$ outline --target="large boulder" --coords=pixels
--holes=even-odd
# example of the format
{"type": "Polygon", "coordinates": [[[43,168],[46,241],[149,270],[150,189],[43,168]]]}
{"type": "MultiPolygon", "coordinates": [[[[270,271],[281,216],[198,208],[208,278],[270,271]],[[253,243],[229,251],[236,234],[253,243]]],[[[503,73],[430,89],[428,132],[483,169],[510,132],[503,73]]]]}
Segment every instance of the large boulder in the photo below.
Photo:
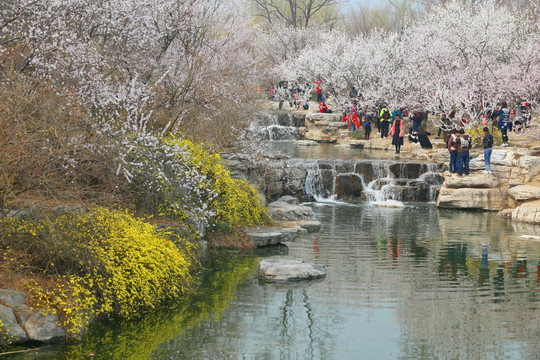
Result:
{"type": "Polygon", "coordinates": [[[276,201],[268,204],[268,212],[272,219],[279,221],[293,221],[312,220],[316,220],[315,215],[311,207],[300,205],[293,205],[286,202],[276,201]]]}
{"type": "Polygon", "coordinates": [[[279,257],[274,257],[261,260],[259,266],[259,278],[267,281],[280,282],[305,280],[322,278],[326,276],[325,266],[318,264],[306,263],[301,259],[294,259],[279,257]]]}
{"type": "Polygon", "coordinates": [[[513,221],[529,223],[534,224],[540,224],[540,199],[535,201],[527,202],[519,206],[513,210],[512,215],[512,219],[513,221]]]}
{"type": "Polygon", "coordinates": [[[540,187],[536,186],[528,185],[519,185],[509,189],[509,194],[514,200],[519,201],[527,201],[540,199],[540,187]]]}
{"type": "Polygon", "coordinates": [[[66,336],[65,332],[58,326],[57,322],[58,320],[56,315],[52,314],[43,313],[43,311],[37,311],[28,318],[25,324],[25,329],[28,336],[29,340],[43,342],[48,342],[63,338],[66,336]]]}
{"type": "Polygon", "coordinates": [[[363,187],[362,178],[358,174],[350,173],[345,174],[337,174],[335,182],[335,193],[339,199],[350,200],[360,199],[362,193],[363,187]]]}
{"type": "Polygon", "coordinates": [[[490,174],[471,174],[468,176],[457,176],[455,175],[446,177],[444,184],[445,187],[454,189],[461,188],[495,188],[499,186],[499,180],[494,176],[490,174]]]}
{"type": "Polygon", "coordinates": [[[12,289],[0,289],[0,299],[4,304],[13,308],[21,306],[25,304],[26,298],[26,294],[20,291],[12,289]]]}
{"type": "Polygon", "coordinates": [[[9,307],[4,305],[0,305],[0,322],[1,324],[0,329],[2,333],[7,334],[7,339],[0,335],[0,342],[3,346],[7,346],[11,344],[23,343],[28,341],[28,337],[25,331],[21,327],[18,323],[13,309],[9,307]]]}
{"type": "Polygon", "coordinates": [[[505,208],[507,195],[506,191],[500,188],[454,188],[442,187],[437,200],[437,206],[443,208],[470,209],[481,209],[491,211],[499,211],[505,208]]]}

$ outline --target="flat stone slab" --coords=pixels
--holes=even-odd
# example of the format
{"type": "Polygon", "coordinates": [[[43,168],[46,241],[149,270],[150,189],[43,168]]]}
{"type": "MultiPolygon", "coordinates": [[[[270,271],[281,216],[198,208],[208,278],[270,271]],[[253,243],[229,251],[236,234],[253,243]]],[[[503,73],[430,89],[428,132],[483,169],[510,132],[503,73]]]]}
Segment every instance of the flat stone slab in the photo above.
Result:
{"type": "Polygon", "coordinates": [[[248,232],[247,234],[250,238],[254,247],[259,247],[275,245],[280,243],[289,239],[288,235],[281,232],[273,231],[263,231],[259,232],[248,232]]]}
{"type": "Polygon", "coordinates": [[[509,189],[509,193],[515,200],[520,201],[524,201],[535,200],[540,199],[540,187],[528,185],[519,185],[509,189]]]}
{"type": "Polygon", "coordinates": [[[349,146],[352,148],[364,148],[366,143],[366,140],[349,140],[349,146]]]}
{"type": "Polygon", "coordinates": [[[385,200],[387,201],[373,203],[373,205],[377,207],[394,208],[404,208],[405,206],[406,205],[401,202],[396,200],[385,200]]]}
{"type": "Polygon", "coordinates": [[[462,188],[494,188],[500,186],[497,178],[491,174],[470,174],[467,176],[463,175],[461,177],[455,174],[453,174],[445,178],[444,186],[455,189],[462,188]]]}
{"type": "Polygon", "coordinates": [[[313,140],[299,140],[295,143],[299,146],[318,146],[318,142],[313,140]]]}
{"type": "Polygon", "coordinates": [[[318,279],[326,276],[325,268],[322,264],[305,263],[303,259],[295,258],[274,257],[261,260],[259,264],[259,270],[258,275],[260,279],[272,282],[284,282],[305,280],[318,279]]]}

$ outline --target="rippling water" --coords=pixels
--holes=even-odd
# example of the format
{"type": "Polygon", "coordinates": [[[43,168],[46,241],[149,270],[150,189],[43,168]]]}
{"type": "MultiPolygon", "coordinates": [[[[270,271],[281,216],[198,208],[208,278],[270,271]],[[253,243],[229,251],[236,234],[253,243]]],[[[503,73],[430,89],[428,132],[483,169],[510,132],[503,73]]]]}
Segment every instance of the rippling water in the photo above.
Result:
{"type": "Polygon", "coordinates": [[[272,247],[253,254],[222,253],[210,255],[201,274],[201,286],[192,296],[149,313],[138,320],[98,324],[83,340],[61,347],[54,347],[12,358],[30,359],[358,359],[540,359],[540,241],[518,239],[520,235],[538,235],[540,228],[510,223],[489,213],[440,210],[431,205],[409,205],[403,209],[378,208],[368,205],[314,204],[313,208],[323,225],[318,234],[304,234],[285,246],[272,247]],[[258,258],[277,254],[303,258],[307,261],[325,264],[328,276],[320,281],[277,284],[260,282],[255,275],[258,258]]]}

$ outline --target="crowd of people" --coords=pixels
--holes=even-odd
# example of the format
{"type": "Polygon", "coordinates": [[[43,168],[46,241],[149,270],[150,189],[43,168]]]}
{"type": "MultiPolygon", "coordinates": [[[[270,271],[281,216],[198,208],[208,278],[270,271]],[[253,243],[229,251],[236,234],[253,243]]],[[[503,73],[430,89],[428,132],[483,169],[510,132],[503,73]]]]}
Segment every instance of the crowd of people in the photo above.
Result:
{"type": "MultiPolygon", "coordinates": [[[[391,109],[385,104],[360,108],[358,104],[362,102],[362,94],[352,87],[349,102],[342,107],[342,118],[351,132],[363,132],[363,136],[366,141],[372,139],[372,134],[376,131],[381,139],[391,138],[392,143],[395,147],[395,153],[400,154],[404,141],[406,129],[408,141],[419,144],[423,149],[431,149],[433,146],[429,138],[432,134],[426,130],[428,121],[428,112],[414,111],[410,113],[404,108],[391,109]]],[[[456,119],[456,112],[452,111],[448,114],[443,114],[440,118],[438,132],[435,138],[448,137],[447,147],[450,154],[449,170],[455,174],[469,176],[469,153],[472,141],[471,136],[464,131],[467,126],[467,118],[456,119]]],[[[492,124],[491,128],[497,127],[501,134],[503,147],[508,146],[508,132],[513,130],[517,132],[523,132],[529,126],[531,119],[531,105],[523,99],[518,99],[513,108],[509,108],[506,102],[499,104],[495,110],[483,113],[483,121],[484,125],[492,124]]],[[[286,90],[285,94],[289,95],[289,104],[299,109],[310,110],[311,89],[304,89],[298,85],[288,86],[287,82],[279,82],[277,89],[286,90]]],[[[482,144],[484,150],[485,168],[485,173],[491,173],[491,155],[494,142],[494,138],[488,126],[484,126],[482,144]]],[[[326,103],[331,94],[323,90],[322,81],[318,79],[315,85],[315,91],[319,112],[324,113],[333,113],[326,103]]],[[[280,101],[280,109],[283,102],[283,96],[280,101]]]]}

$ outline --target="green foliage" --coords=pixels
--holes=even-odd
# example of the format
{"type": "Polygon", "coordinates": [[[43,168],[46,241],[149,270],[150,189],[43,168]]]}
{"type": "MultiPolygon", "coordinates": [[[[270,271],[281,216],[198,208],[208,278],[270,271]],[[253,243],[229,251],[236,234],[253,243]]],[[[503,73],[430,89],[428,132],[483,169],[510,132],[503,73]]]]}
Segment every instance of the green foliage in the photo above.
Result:
{"type": "Polygon", "coordinates": [[[363,133],[357,130],[358,131],[353,131],[351,134],[352,137],[357,140],[363,140],[365,136],[364,135],[363,133]]]}
{"type": "MultiPolygon", "coordinates": [[[[466,133],[470,135],[471,138],[472,148],[483,148],[483,140],[484,134],[483,129],[486,125],[478,124],[480,125],[473,126],[466,129],[466,133]]],[[[490,131],[494,139],[494,145],[502,143],[502,135],[500,131],[495,127],[493,127],[493,131],[490,131]]]]}
{"type": "Polygon", "coordinates": [[[73,333],[84,327],[94,318],[105,315],[118,315],[129,318],[142,309],[151,308],[164,300],[177,297],[186,291],[191,280],[190,267],[195,263],[192,246],[170,231],[158,230],[151,224],[125,211],[112,211],[102,207],[95,207],[86,213],[78,214],[68,213],[41,219],[19,220],[13,223],[13,231],[8,238],[9,244],[15,249],[32,254],[32,268],[47,275],[59,275],[61,280],[49,289],[45,289],[34,280],[26,282],[30,298],[40,306],[63,315],[64,323],[73,333]]]}

